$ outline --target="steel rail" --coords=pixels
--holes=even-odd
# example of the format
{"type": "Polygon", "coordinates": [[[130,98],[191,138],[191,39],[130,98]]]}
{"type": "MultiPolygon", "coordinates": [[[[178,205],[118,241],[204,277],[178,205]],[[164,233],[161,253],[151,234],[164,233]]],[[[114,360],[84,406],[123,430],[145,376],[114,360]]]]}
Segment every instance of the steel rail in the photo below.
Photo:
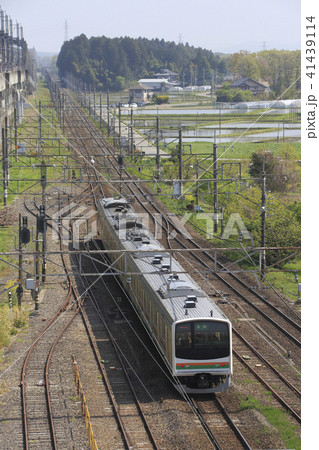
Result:
{"type": "MultiPolygon", "coordinates": [[[[299,347],[301,347],[301,342],[292,335],[280,325],[272,319],[264,312],[244,295],[240,292],[226,280],[218,273],[214,272],[214,275],[230,289],[243,300],[253,308],[282,333],[287,337],[299,347]]],[[[188,250],[191,255],[204,267],[211,270],[211,267],[206,263],[185,244],[181,240],[175,236],[174,239],[178,244],[188,250]]],[[[176,231],[180,234],[182,234],[176,225],[166,216],[166,220],[173,228],[176,231]]],[[[150,214],[148,209],[144,203],[140,202],[141,206],[150,214]]],[[[151,202],[152,206],[157,211],[162,214],[161,212],[153,202],[151,202]]],[[[201,248],[191,239],[187,239],[195,246],[199,249],[201,248]]],[[[276,312],[281,316],[283,315],[276,307],[276,312]]],[[[136,187],[141,190],[139,186],[136,183],[136,187]]],[[[285,320],[287,315],[284,315],[285,320]]],[[[209,255],[211,260],[213,258],[209,255]]],[[[132,188],[128,185],[129,189],[132,188]]],[[[300,328],[298,325],[298,331],[300,328]]],[[[287,321],[290,323],[290,320],[287,321]]]]}
{"type": "MultiPolygon", "coordinates": [[[[116,342],[104,320],[102,320],[101,313],[99,310],[100,318],[109,336],[111,342],[119,360],[131,391],[134,398],[141,418],[144,424],[147,433],[154,449],[159,449],[153,434],[148,424],[140,402],[135,391],[124,363],[117,346],[116,342]]],[[[104,368],[98,356],[98,350],[96,346],[94,337],[91,336],[91,341],[95,343],[93,346],[95,350],[97,358],[96,358],[100,367],[103,379],[108,389],[112,404],[125,441],[126,448],[132,448],[132,444],[125,430],[125,425],[123,424],[119,410],[104,368]]],[[[88,282],[86,282],[86,289],[88,289],[91,301],[95,303],[97,309],[99,309],[98,304],[93,293],[92,293],[88,282]]],[[[91,182],[90,185],[95,204],[97,203],[96,195],[91,182]]],[[[87,330],[91,335],[86,318],[85,323],[87,330]]],[[[85,148],[89,156],[90,156],[85,144],[84,147],[85,148]]],[[[81,276],[81,282],[83,282],[83,275],[81,276]]],[[[97,177],[96,171],[94,171],[96,179],[97,177]]],[[[81,313],[86,316],[84,310],[81,313]]],[[[89,173],[87,166],[86,168],[89,173]]],[[[85,275],[84,279],[86,279],[85,275]]]]}
{"type": "Polygon", "coordinates": [[[240,361],[251,371],[254,375],[267,389],[271,391],[274,396],[282,405],[286,409],[287,409],[298,422],[301,423],[301,418],[297,412],[290,406],[270,384],[266,382],[260,374],[250,366],[240,354],[233,348],[233,352],[240,361]]]}
{"type": "MultiPolygon", "coordinates": [[[[66,325],[65,329],[69,326],[74,319],[80,310],[83,320],[84,324],[92,346],[95,358],[98,364],[104,380],[105,384],[113,409],[120,430],[125,444],[125,448],[130,449],[130,443],[120,416],[119,416],[115,400],[112,391],[111,387],[107,379],[105,379],[106,375],[105,372],[104,367],[101,362],[99,356],[99,352],[95,340],[94,336],[91,331],[85,311],[83,307],[84,299],[79,302],[78,297],[72,284],[70,276],[68,272],[67,266],[63,255],[62,256],[62,262],[69,281],[69,285],[68,298],[72,293],[78,304],[77,310],[73,316],[70,321],[71,322],[66,325]]],[[[52,410],[49,409],[50,415],[50,419],[51,433],[54,449],[56,449],[56,440],[54,430],[54,424],[53,419],[52,410]]],[[[48,408],[51,407],[50,397],[48,389],[49,383],[48,378],[46,381],[47,392],[47,396],[48,408]]],[[[50,357],[47,361],[46,370],[47,375],[48,373],[48,366],[53,353],[52,350],[50,357]]],[[[65,306],[67,306],[67,303],[61,308],[63,312],[65,306]]],[[[60,338],[65,330],[62,330],[62,334],[58,337],[60,338]]],[[[26,450],[28,450],[28,446],[26,444],[26,450]]],[[[30,209],[28,210],[35,215],[30,209]]],[[[57,340],[53,343],[56,344],[57,340]]]]}
{"type": "MultiPolygon", "coordinates": [[[[156,440],[149,426],[145,415],[143,411],[142,407],[132,383],[124,362],[118,347],[118,345],[111,331],[105,321],[97,300],[93,292],[91,291],[90,286],[83,273],[80,279],[83,284],[83,277],[85,281],[85,288],[88,289],[89,294],[91,301],[95,306],[95,308],[98,313],[100,320],[104,327],[106,331],[114,349],[122,368],[123,373],[124,373],[132,394],[136,403],[138,410],[146,431],[148,435],[154,449],[158,449],[160,448],[156,442],[156,440]]],[[[121,421],[124,432],[125,430],[125,426],[121,419],[121,415],[118,408],[116,400],[113,394],[112,394],[116,411],[121,421]]],[[[107,377],[104,367],[100,360],[99,362],[103,368],[103,377],[107,377]]],[[[132,448],[132,444],[127,436],[127,442],[128,448],[132,448]]],[[[111,393],[113,391],[108,380],[107,381],[108,385],[111,393]]],[[[94,262],[92,260],[91,263],[95,266],[94,262]]],[[[125,431],[126,437],[127,435],[125,431]]]]}
{"type": "MultiPolygon", "coordinates": [[[[28,365],[31,356],[37,344],[47,331],[57,320],[65,310],[69,304],[72,293],[72,287],[69,279],[68,287],[69,286],[66,298],[63,304],[52,318],[44,329],[39,334],[30,347],[23,364],[21,376],[21,383],[22,409],[23,420],[24,440],[26,450],[29,448],[27,411],[26,390],[25,378],[28,365]]],[[[53,417],[50,399],[49,386],[49,381],[46,377],[52,356],[53,352],[49,352],[52,353],[48,355],[45,367],[45,382],[46,396],[51,438],[54,449],[58,448],[57,447],[53,421],[53,417]]],[[[27,205],[24,201],[24,206],[31,214],[36,215],[27,205]]],[[[62,331],[59,337],[60,338],[68,325],[62,331]]],[[[54,346],[55,346],[57,341],[55,341],[54,346]]],[[[71,320],[73,321],[74,316],[71,320]]]]}
{"type": "MultiPolygon", "coordinates": [[[[295,328],[300,329],[300,326],[297,324],[295,322],[280,311],[273,305],[269,304],[269,302],[257,293],[250,288],[241,280],[236,279],[238,277],[233,277],[244,287],[249,290],[250,290],[250,292],[258,297],[259,296],[261,300],[266,302],[266,304],[277,312],[295,327],[295,328]]],[[[238,290],[230,286],[228,282],[226,284],[238,295],[246,301],[248,300],[249,303],[251,303],[248,299],[238,292],[238,290]]],[[[206,252],[204,252],[208,258],[214,261],[215,261],[213,257],[206,252]]],[[[173,227],[179,231],[173,223],[168,219],[168,223],[169,221],[173,227]]],[[[300,342],[296,340],[295,339],[295,343],[300,346],[300,342]]],[[[282,330],[282,326],[281,328],[277,323],[276,327],[282,330]]],[[[193,246],[197,246],[200,248],[197,244],[193,242],[193,246]]],[[[180,244],[186,248],[184,244],[179,241],[180,244]]],[[[225,280],[221,277],[220,278],[225,284],[225,280]]],[[[219,263],[223,270],[225,267],[219,263]]],[[[113,163],[112,165],[115,170],[117,170],[113,163]]],[[[209,267],[205,262],[204,266],[209,267]]],[[[194,255],[192,256],[197,256],[192,252],[190,253],[194,255]]],[[[146,195],[148,194],[143,194],[144,197],[148,196],[146,195]]],[[[151,202],[153,207],[155,207],[153,203],[154,202],[151,202]]],[[[291,336],[288,332],[288,337],[291,336]]],[[[253,303],[250,305],[254,307],[253,303]]],[[[264,317],[268,319],[268,316],[264,317]]],[[[137,185],[135,186],[140,189],[137,185]]],[[[142,204],[143,208],[145,205],[142,204]]],[[[124,172],[128,175],[126,171],[124,172]]],[[[160,209],[158,211],[161,213],[160,209]]],[[[202,263],[201,259],[200,262],[202,263]]]]}

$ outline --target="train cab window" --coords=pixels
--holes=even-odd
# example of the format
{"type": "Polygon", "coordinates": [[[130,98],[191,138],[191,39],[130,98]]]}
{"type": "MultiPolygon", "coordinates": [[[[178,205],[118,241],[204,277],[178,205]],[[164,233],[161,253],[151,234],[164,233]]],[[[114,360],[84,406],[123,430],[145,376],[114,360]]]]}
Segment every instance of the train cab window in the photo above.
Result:
{"type": "Polygon", "coordinates": [[[177,349],[190,349],[192,346],[192,328],[191,323],[185,323],[181,324],[177,324],[175,332],[176,348],[176,352],[177,354],[177,349]]]}
{"type": "Polygon", "coordinates": [[[196,321],[177,324],[175,332],[176,358],[193,359],[197,360],[202,359],[211,359],[229,356],[230,351],[229,334],[228,325],[222,322],[206,321],[196,321]]]}

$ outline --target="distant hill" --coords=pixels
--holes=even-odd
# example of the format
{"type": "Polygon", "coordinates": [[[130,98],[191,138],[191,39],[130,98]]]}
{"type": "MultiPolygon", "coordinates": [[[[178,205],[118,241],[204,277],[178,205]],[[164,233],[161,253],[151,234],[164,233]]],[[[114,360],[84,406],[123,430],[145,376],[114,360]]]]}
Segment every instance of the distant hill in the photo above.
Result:
{"type": "Polygon", "coordinates": [[[225,58],[219,54],[215,54],[211,51],[205,49],[192,47],[187,44],[178,44],[157,39],[121,37],[120,38],[94,37],[88,38],[83,34],[64,43],[58,56],[57,65],[61,78],[68,73],[72,74],[84,82],[98,89],[120,90],[139,79],[153,76],[164,69],[168,69],[178,74],[180,83],[198,85],[211,83],[212,78],[217,73],[221,81],[226,73],[225,58]]]}

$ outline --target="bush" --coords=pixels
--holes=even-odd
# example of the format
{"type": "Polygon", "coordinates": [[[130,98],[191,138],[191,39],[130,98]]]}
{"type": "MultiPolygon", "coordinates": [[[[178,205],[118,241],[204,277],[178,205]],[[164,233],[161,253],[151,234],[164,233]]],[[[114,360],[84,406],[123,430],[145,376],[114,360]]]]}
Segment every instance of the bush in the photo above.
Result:
{"type": "Polygon", "coordinates": [[[0,310],[0,348],[2,348],[9,344],[9,333],[11,328],[10,313],[8,305],[4,305],[0,310]]]}
{"type": "Polygon", "coordinates": [[[219,102],[236,102],[251,101],[255,100],[255,98],[251,91],[244,91],[240,89],[230,89],[226,86],[225,86],[221,89],[216,91],[216,101],[219,102]]]}
{"type": "Polygon", "coordinates": [[[153,97],[153,99],[154,103],[159,105],[161,104],[165,104],[169,102],[169,97],[166,95],[158,95],[154,94],[153,97]]]}
{"type": "Polygon", "coordinates": [[[252,154],[249,169],[249,173],[252,177],[257,178],[256,182],[260,185],[262,176],[263,160],[265,164],[266,184],[268,190],[279,192],[286,192],[295,187],[299,180],[299,174],[296,168],[296,163],[294,159],[288,156],[287,151],[281,155],[284,157],[275,156],[272,152],[268,152],[265,148],[265,150],[261,150],[252,154]]]}
{"type": "Polygon", "coordinates": [[[9,304],[2,304],[0,307],[0,349],[10,344],[10,336],[16,335],[22,328],[26,326],[28,321],[26,312],[20,309],[16,306],[9,308],[9,304]]]}

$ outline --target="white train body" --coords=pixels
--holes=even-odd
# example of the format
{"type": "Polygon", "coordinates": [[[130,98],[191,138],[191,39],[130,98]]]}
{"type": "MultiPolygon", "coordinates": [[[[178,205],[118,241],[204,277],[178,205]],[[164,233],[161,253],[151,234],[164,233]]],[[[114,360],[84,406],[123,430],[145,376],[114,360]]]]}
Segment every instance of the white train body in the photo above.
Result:
{"type": "Polygon", "coordinates": [[[124,199],[104,198],[99,201],[98,210],[98,229],[105,248],[112,250],[129,250],[121,256],[117,253],[109,253],[114,269],[121,271],[121,282],[140,318],[146,325],[156,346],[170,368],[172,375],[176,377],[186,391],[192,393],[223,392],[230,386],[232,371],[232,340],[231,323],[214,302],[207,296],[174,258],[165,250],[144,225],[129,203],[124,199]]]}

